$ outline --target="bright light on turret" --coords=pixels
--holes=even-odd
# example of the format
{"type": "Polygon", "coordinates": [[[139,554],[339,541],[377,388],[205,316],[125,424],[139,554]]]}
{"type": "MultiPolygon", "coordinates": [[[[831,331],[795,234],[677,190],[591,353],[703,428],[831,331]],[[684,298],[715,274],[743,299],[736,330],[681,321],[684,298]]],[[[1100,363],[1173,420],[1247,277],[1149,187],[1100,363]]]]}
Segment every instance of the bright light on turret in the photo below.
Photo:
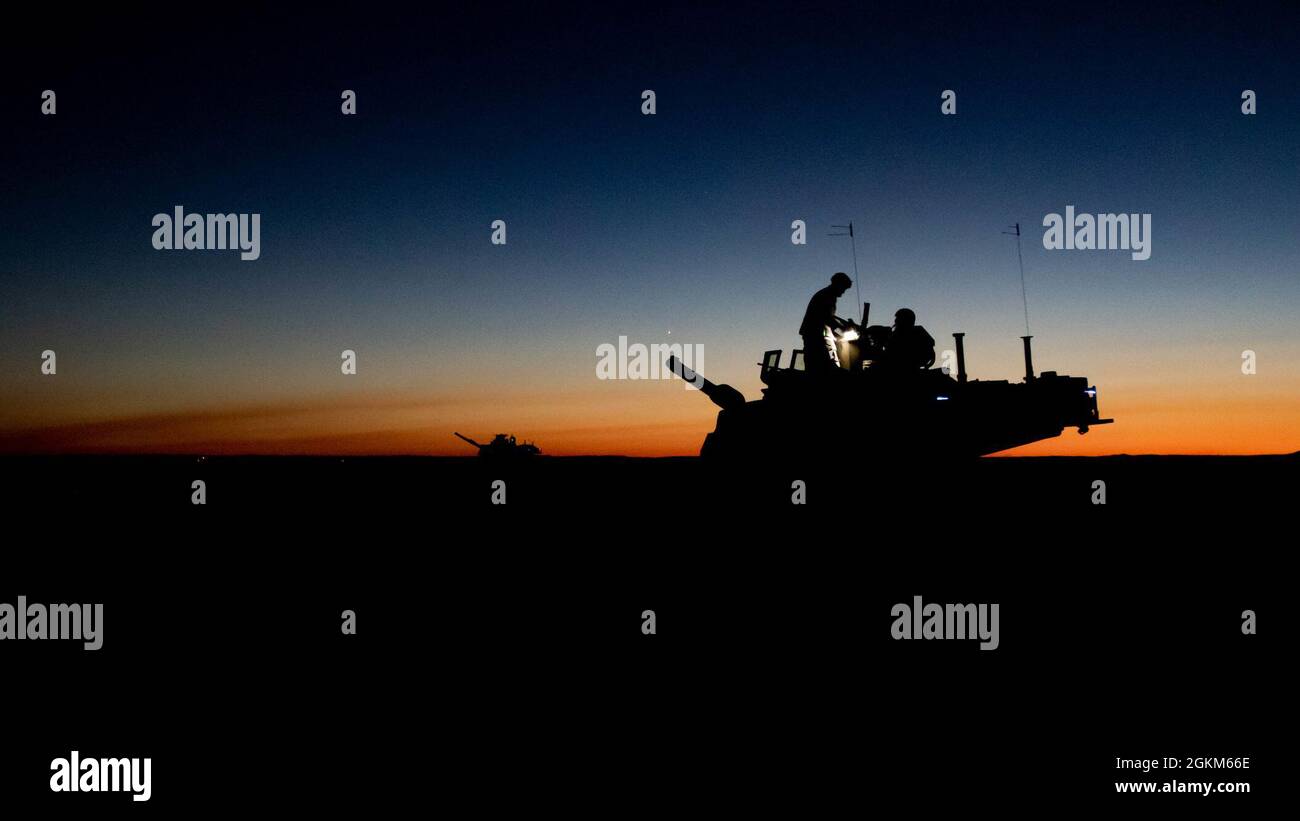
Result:
{"type": "Polygon", "coordinates": [[[1096,394],[1096,390],[1092,388],[1087,388],[1089,389],[1085,389],[1084,393],[1091,398],[1095,398],[1096,394]]]}
{"type": "Polygon", "coordinates": [[[843,332],[842,337],[843,341],[853,341],[859,339],[859,334],[857,330],[850,329],[843,332]]]}

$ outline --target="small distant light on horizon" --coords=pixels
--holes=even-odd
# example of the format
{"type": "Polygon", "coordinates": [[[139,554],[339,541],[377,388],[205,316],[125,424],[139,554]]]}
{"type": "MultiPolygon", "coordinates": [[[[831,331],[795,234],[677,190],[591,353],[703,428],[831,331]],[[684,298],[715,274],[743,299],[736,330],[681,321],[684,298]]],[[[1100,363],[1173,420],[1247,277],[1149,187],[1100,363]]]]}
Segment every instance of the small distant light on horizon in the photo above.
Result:
{"type": "Polygon", "coordinates": [[[949,397],[944,395],[938,395],[940,396],[936,396],[936,400],[939,401],[945,401],[949,400],[949,397]]]}

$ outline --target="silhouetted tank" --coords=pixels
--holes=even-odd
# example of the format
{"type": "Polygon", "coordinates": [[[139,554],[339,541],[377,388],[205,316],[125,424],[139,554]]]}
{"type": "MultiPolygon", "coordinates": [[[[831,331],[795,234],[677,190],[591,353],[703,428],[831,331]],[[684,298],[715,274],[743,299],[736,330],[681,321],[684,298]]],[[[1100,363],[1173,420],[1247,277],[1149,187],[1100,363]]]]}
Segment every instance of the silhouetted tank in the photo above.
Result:
{"type": "Polygon", "coordinates": [[[1060,435],[1069,426],[1085,434],[1091,426],[1114,422],[1099,417],[1096,388],[1084,377],[1064,376],[1051,371],[1034,375],[1029,337],[1024,337],[1026,375],[1022,382],[967,380],[962,333],[956,334],[956,378],[939,368],[888,369],[873,366],[874,345],[889,329],[875,326],[865,329],[860,342],[839,341],[842,368],[822,373],[811,373],[801,368],[802,351],[791,351],[790,367],[781,367],[782,350],[767,351],[761,364],[762,398],[751,402],[732,386],[710,383],[670,356],[669,367],[681,377],[691,381],[720,408],[715,430],[706,436],[700,456],[719,461],[873,457],[895,453],[908,456],[973,457],[997,452],[1060,435]]]}
{"type": "Polygon", "coordinates": [[[487,458],[513,459],[531,457],[540,454],[540,449],[532,443],[519,443],[513,435],[501,434],[496,434],[492,441],[486,444],[481,444],[455,431],[457,437],[478,448],[480,457],[487,458]]]}

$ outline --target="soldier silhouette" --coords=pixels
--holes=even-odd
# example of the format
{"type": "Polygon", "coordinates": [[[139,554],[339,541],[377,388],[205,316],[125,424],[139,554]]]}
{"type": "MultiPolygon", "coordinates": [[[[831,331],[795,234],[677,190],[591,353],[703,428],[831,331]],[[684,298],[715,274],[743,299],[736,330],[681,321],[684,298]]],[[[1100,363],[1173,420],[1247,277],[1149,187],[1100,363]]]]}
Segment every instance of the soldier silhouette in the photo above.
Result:
{"type": "Polygon", "coordinates": [[[840,364],[834,337],[834,331],[847,327],[849,323],[835,315],[837,300],[853,285],[850,277],[841,271],[832,276],[830,285],[815,292],[808,304],[799,332],[803,342],[806,369],[810,372],[828,372],[839,368],[840,364]]]}
{"type": "Polygon", "coordinates": [[[916,325],[915,314],[911,309],[903,308],[896,311],[894,326],[886,342],[879,364],[890,370],[901,372],[914,371],[932,366],[935,360],[935,342],[923,326],[916,325]]]}

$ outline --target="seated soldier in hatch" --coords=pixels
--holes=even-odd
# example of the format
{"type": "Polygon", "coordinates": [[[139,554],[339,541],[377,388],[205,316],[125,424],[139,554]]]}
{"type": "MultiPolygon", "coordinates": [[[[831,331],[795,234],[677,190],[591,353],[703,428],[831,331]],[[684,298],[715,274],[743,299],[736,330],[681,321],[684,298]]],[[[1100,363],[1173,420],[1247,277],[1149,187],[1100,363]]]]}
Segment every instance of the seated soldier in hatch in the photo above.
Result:
{"type": "Polygon", "coordinates": [[[878,366],[901,373],[912,372],[931,367],[935,360],[935,342],[923,326],[916,325],[914,312],[906,307],[896,311],[894,325],[885,346],[882,356],[874,362],[872,366],[878,366]]]}

